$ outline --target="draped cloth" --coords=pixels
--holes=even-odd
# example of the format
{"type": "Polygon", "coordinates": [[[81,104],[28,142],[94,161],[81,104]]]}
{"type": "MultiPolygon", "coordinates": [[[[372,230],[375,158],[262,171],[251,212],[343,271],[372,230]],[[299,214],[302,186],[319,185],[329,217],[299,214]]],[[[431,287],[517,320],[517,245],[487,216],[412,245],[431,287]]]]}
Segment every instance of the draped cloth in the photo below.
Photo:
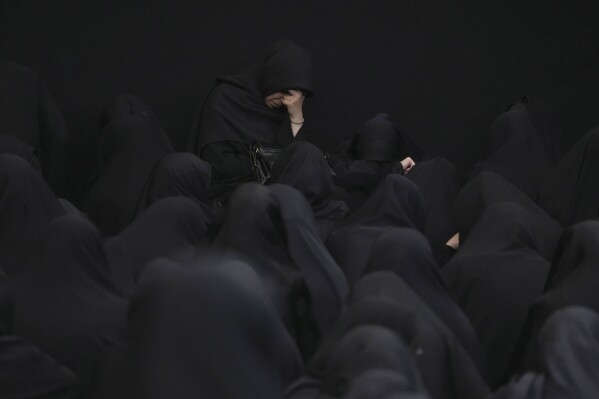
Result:
{"type": "Polygon", "coordinates": [[[529,372],[515,378],[488,398],[493,399],[545,399],[594,398],[599,395],[599,384],[597,377],[599,371],[598,364],[596,360],[599,355],[599,314],[587,308],[578,306],[571,306],[556,311],[544,324],[537,338],[535,361],[538,365],[538,370],[534,372],[529,372]]]}
{"type": "Polygon", "coordinates": [[[22,140],[15,136],[6,134],[0,134],[0,154],[11,154],[16,155],[26,160],[37,171],[41,172],[41,165],[38,156],[38,150],[22,141],[22,140]]]}
{"type": "MultiPolygon", "coordinates": [[[[220,214],[211,205],[209,198],[209,189],[211,178],[211,169],[210,165],[193,154],[187,153],[174,153],[165,156],[157,162],[142,192],[137,208],[137,214],[140,214],[158,200],[169,197],[180,196],[189,198],[202,208],[209,224],[216,224],[220,214]]],[[[209,234],[214,234],[213,228],[209,234]]]]}
{"type": "Polygon", "coordinates": [[[210,143],[221,141],[235,141],[249,144],[254,141],[264,144],[287,144],[289,138],[284,135],[279,138],[279,134],[290,133],[284,129],[290,129],[287,109],[269,109],[264,102],[264,98],[276,92],[292,89],[298,89],[309,95],[314,93],[311,57],[306,51],[291,41],[280,40],[270,49],[262,61],[252,65],[238,75],[219,77],[216,86],[211,92],[202,108],[200,116],[196,122],[190,138],[189,149],[201,157],[203,149],[210,143]]]}
{"type": "Polygon", "coordinates": [[[14,333],[23,337],[68,367],[81,379],[83,392],[87,394],[93,391],[97,378],[98,369],[105,356],[124,342],[126,325],[126,303],[107,273],[107,260],[99,232],[90,222],[77,215],[67,215],[55,219],[40,230],[35,239],[35,250],[19,264],[18,273],[11,277],[11,286],[14,297],[14,333]]]}
{"type": "Polygon", "coordinates": [[[73,372],[23,338],[13,335],[13,300],[7,279],[0,269],[0,397],[24,399],[44,398],[53,399],[74,399],[80,396],[80,380],[73,372]]]}
{"type": "Polygon", "coordinates": [[[562,229],[560,225],[526,195],[502,177],[494,173],[485,171],[480,173],[461,189],[453,204],[453,217],[460,235],[460,241],[465,242],[468,238],[473,227],[484,212],[493,204],[505,202],[516,204],[527,211],[530,223],[528,227],[533,229],[537,242],[537,249],[547,260],[552,261],[562,229]]]}
{"type": "Polygon", "coordinates": [[[366,277],[370,273],[384,270],[393,272],[404,280],[410,287],[446,325],[458,339],[480,369],[485,370],[483,355],[476,333],[470,321],[457,304],[455,299],[446,286],[427,239],[419,232],[413,229],[405,228],[390,229],[379,237],[375,242],[366,272],[366,277]]]}
{"type": "Polygon", "coordinates": [[[14,136],[35,150],[41,165],[44,177],[50,186],[57,195],[63,195],[66,183],[68,130],[60,111],[46,86],[37,73],[29,68],[10,61],[0,61],[0,135],[10,135],[14,136]]]}
{"type": "Polygon", "coordinates": [[[190,198],[182,197],[166,197],[155,202],[118,235],[105,240],[106,249],[110,262],[110,275],[122,292],[128,296],[132,294],[148,263],[157,258],[165,258],[183,262],[193,259],[208,243],[208,227],[209,217],[197,203],[190,198]]]}
{"type": "Polygon", "coordinates": [[[247,183],[238,188],[232,197],[230,207],[215,243],[222,248],[235,252],[244,257],[262,279],[271,298],[284,319],[294,318],[296,322],[312,318],[316,321],[318,330],[321,334],[330,328],[338,316],[347,295],[347,284],[343,274],[320,239],[309,204],[302,194],[289,186],[277,184],[267,187],[254,183],[247,183]],[[310,309],[307,315],[299,320],[295,317],[298,313],[297,304],[306,300],[310,309]]]}
{"type": "Polygon", "coordinates": [[[534,216],[518,205],[511,203],[498,203],[491,206],[483,213],[458,251],[442,270],[442,274],[450,290],[457,299],[458,303],[470,320],[479,338],[489,371],[490,384],[493,388],[499,386],[511,372],[512,359],[519,357],[519,343],[524,334],[527,317],[533,302],[541,294],[549,272],[550,263],[538,253],[540,239],[532,226],[534,216]]]}
{"type": "Polygon", "coordinates": [[[416,163],[405,176],[417,186],[423,198],[426,218],[424,229],[424,233],[430,242],[437,261],[441,266],[446,263],[448,250],[446,243],[457,231],[456,223],[453,219],[452,206],[459,192],[460,184],[456,167],[446,159],[439,157],[416,163]]]}
{"type": "Polygon", "coordinates": [[[15,271],[17,258],[30,250],[31,240],[34,234],[45,224],[54,218],[63,214],[63,209],[50,188],[41,175],[25,160],[17,155],[0,153],[0,266],[7,274],[11,274],[15,271]]]}
{"type": "MultiPolygon", "coordinates": [[[[427,390],[433,398],[480,398],[485,396],[489,391],[479,371],[456,338],[419,297],[397,276],[388,272],[378,272],[376,285],[353,292],[348,305],[308,366],[308,374],[318,386],[322,384],[325,377],[326,369],[339,342],[350,331],[358,326],[375,325],[388,328],[410,347],[427,390]],[[381,284],[392,285],[391,289],[381,290],[377,287],[381,284]]],[[[296,392],[304,389],[299,383],[295,388],[296,392]]]]}
{"type": "Polygon", "coordinates": [[[173,152],[164,132],[140,116],[125,115],[117,118],[104,127],[100,135],[98,144],[100,171],[82,202],[82,208],[105,236],[118,234],[134,219],[136,210],[145,185],[149,178],[156,163],[165,156],[173,152]]]}
{"type": "Polygon", "coordinates": [[[361,125],[357,130],[353,138],[342,142],[336,147],[332,155],[332,161],[335,173],[335,183],[359,199],[360,195],[369,195],[379,183],[388,173],[404,173],[400,163],[405,157],[410,157],[417,163],[426,159],[426,154],[412,141],[410,137],[391,121],[389,115],[381,113],[361,125]]]}
{"type": "Polygon", "coordinates": [[[571,148],[553,171],[548,174],[545,182],[542,186],[539,203],[551,216],[565,227],[572,225],[578,222],[599,217],[599,161],[599,128],[595,128],[588,133],[571,148]]]}
{"type": "Polygon", "coordinates": [[[272,169],[272,182],[292,186],[303,194],[310,204],[313,211],[321,238],[325,240],[338,223],[347,215],[349,209],[344,202],[332,199],[334,184],[333,172],[324,155],[316,146],[307,142],[299,142],[288,145],[279,155],[272,169]]]}
{"type": "Polygon", "coordinates": [[[396,175],[388,175],[381,183],[364,204],[343,221],[331,234],[326,242],[327,247],[347,277],[350,286],[361,277],[366,268],[376,240],[390,228],[407,227],[423,231],[425,223],[425,211],[422,197],[414,183],[402,176],[396,175]]]}
{"type": "Polygon", "coordinates": [[[158,260],[149,265],[130,307],[130,325],[128,362],[130,377],[126,379],[129,389],[129,398],[158,399],[168,398],[281,399],[286,386],[302,373],[302,363],[297,350],[269,300],[259,279],[251,268],[240,262],[227,262],[215,264],[200,263],[194,267],[186,267],[164,260],[158,260]]]}
{"type": "Polygon", "coordinates": [[[305,95],[313,94],[312,60],[309,54],[295,43],[285,40],[277,42],[261,61],[256,63],[237,75],[218,78],[216,87],[212,90],[199,111],[193,125],[188,144],[188,150],[211,164],[213,169],[213,178],[210,195],[212,199],[225,203],[232,192],[240,184],[253,180],[250,159],[250,144],[256,142],[267,147],[281,148],[291,143],[305,138],[308,122],[304,123],[295,137],[292,132],[289,117],[286,107],[271,109],[265,105],[264,98],[273,93],[293,89],[301,90],[305,95]]]}
{"type": "Polygon", "coordinates": [[[560,309],[570,306],[583,306],[599,313],[599,297],[597,293],[599,289],[597,264],[599,260],[599,221],[594,220],[579,223],[565,230],[561,238],[547,281],[544,292],[534,302],[530,314],[528,337],[524,367],[528,369],[534,367],[535,352],[535,339],[548,318],[560,309]]]}
{"type": "Polygon", "coordinates": [[[539,191],[547,173],[554,168],[558,160],[559,153],[557,148],[558,132],[547,123],[548,119],[533,104],[530,108],[526,97],[512,105],[493,122],[487,134],[487,148],[483,151],[482,160],[471,170],[471,177],[482,171],[497,173],[535,201],[539,199],[539,191]]]}
{"type": "Polygon", "coordinates": [[[354,328],[346,333],[340,340],[331,353],[326,366],[321,386],[322,393],[328,397],[346,397],[353,385],[354,392],[360,390],[366,391],[376,389],[383,391],[390,388],[377,387],[372,385],[362,388],[357,381],[360,377],[373,371],[385,371],[389,372],[402,383],[394,385],[392,390],[394,394],[413,395],[428,397],[428,393],[417,365],[416,357],[406,343],[390,329],[374,325],[362,325],[354,328]]]}

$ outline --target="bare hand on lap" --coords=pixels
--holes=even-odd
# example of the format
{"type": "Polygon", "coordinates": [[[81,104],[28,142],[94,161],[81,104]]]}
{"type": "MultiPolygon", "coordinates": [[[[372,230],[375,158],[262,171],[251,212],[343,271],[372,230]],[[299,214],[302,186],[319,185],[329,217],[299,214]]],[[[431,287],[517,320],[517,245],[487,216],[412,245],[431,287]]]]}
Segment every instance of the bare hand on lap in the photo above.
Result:
{"type": "Polygon", "coordinates": [[[408,157],[401,161],[402,166],[404,170],[404,174],[407,174],[412,168],[415,164],[415,162],[409,157],[408,157]]]}

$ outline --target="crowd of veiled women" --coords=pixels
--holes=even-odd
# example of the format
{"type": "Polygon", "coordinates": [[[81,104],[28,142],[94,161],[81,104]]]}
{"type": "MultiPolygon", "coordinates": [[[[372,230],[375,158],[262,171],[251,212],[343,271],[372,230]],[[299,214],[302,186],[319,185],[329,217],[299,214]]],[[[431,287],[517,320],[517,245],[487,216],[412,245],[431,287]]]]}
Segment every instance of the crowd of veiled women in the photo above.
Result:
{"type": "Polygon", "coordinates": [[[490,125],[482,159],[463,177],[447,159],[431,158],[383,113],[344,135],[348,139],[327,156],[310,142],[310,117],[288,112],[297,96],[312,96],[310,60],[304,50],[289,42],[279,42],[262,60],[237,76],[222,77],[200,108],[190,138],[190,152],[175,152],[158,119],[144,102],[133,95],[119,95],[103,110],[97,142],[98,174],[77,206],[59,197],[65,185],[67,128],[40,78],[30,70],[8,61],[0,65],[0,398],[135,398],[296,399],[319,398],[370,399],[415,398],[450,399],[599,398],[599,233],[599,129],[588,133],[562,156],[556,127],[531,98],[516,101],[490,125]],[[255,141],[281,150],[272,168],[268,184],[254,183],[249,147],[255,141]]]}

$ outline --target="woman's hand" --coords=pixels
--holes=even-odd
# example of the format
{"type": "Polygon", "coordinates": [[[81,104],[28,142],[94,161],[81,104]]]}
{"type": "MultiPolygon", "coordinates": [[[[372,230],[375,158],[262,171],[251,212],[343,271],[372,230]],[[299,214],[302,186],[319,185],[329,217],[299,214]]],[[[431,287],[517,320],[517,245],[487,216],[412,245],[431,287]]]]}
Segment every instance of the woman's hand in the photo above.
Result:
{"type": "Polygon", "coordinates": [[[287,108],[289,115],[291,121],[295,123],[300,123],[304,121],[303,114],[303,103],[305,96],[301,91],[297,90],[289,90],[289,94],[284,95],[281,101],[287,108]]]}
{"type": "Polygon", "coordinates": [[[412,168],[415,164],[415,162],[409,157],[408,157],[401,161],[401,162],[404,172],[404,174],[407,174],[412,168]]]}

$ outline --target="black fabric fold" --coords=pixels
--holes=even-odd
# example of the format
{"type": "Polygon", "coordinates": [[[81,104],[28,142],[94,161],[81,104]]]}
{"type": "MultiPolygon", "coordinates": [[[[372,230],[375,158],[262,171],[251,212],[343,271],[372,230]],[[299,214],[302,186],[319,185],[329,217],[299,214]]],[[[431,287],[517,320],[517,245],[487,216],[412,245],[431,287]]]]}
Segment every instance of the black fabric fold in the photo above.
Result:
{"type": "MultiPolygon", "coordinates": [[[[329,329],[338,316],[347,294],[347,285],[343,274],[320,239],[309,204],[300,192],[288,186],[278,184],[266,187],[255,183],[247,183],[238,188],[233,195],[229,209],[220,232],[215,241],[218,246],[235,252],[244,258],[257,272],[263,281],[272,300],[291,331],[303,330],[305,326],[298,325],[314,319],[317,324],[317,332],[321,334],[329,329]],[[298,317],[298,307],[302,303],[310,309],[303,319],[298,317]]],[[[313,333],[313,327],[308,327],[308,336],[313,333]]]]}
{"type": "Polygon", "coordinates": [[[455,335],[469,354],[476,365],[484,372],[486,368],[477,335],[470,321],[457,304],[455,299],[447,287],[442,277],[441,272],[434,258],[430,245],[425,237],[416,230],[405,228],[390,229],[379,237],[375,242],[362,285],[368,275],[373,272],[385,270],[393,272],[403,279],[410,287],[436,314],[455,335]]]}
{"type": "Polygon", "coordinates": [[[157,258],[165,258],[183,262],[193,259],[209,242],[208,231],[209,215],[192,199],[185,197],[168,197],[156,201],[117,236],[106,239],[106,249],[110,262],[110,274],[121,290],[128,296],[134,292],[136,286],[148,263],[157,258]]]}
{"type": "Polygon", "coordinates": [[[128,398],[151,399],[175,398],[282,399],[284,388],[300,375],[303,367],[297,350],[272,306],[257,275],[246,265],[240,262],[200,263],[194,267],[185,267],[163,260],[157,260],[150,265],[131,304],[128,363],[130,372],[128,398]]]}
{"type": "Polygon", "coordinates": [[[99,232],[90,222],[76,215],[66,215],[52,221],[36,234],[35,245],[36,251],[29,254],[19,266],[18,274],[11,277],[11,287],[14,297],[14,333],[23,337],[71,369],[81,379],[83,393],[89,396],[96,381],[98,369],[104,356],[112,350],[116,350],[124,341],[126,325],[126,303],[107,274],[107,260],[99,232]]]}
{"type": "Polygon", "coordinates": [[[488,208],[473,227],[468,237],[450,261],[442,268],[442,275],[448,287],[455,296],[458,303],[470,320],[479,338],[488,368],[491,387],[496,387],[505,382],[506,378],[513,372],[512,363],[522,355],[519,349],[519,343],[524,335],[528,314],[534,301],[542,292],[549,272],[550,264],[538,251],[541,240],[533,227],[534,217],[524,208],[512,203],[497,203],[488,208]]]}
{"type": "Polygon", "coordinates": [[[25,160],[17,155],[9,154],[0,154],[0,221],[0,267],[8,274],[12,274],[16,269],[15,263],[18,257],[29,252],[32,238],[39,228],[54,218],[63,214],[63,209],[50,188],[41,175],[25,160]]]}
{"type": "Polygon", "coordinates": [[[367,266],[376,239],[390,228],[405,227],[413,228],[423,231],[425,222],[425,211],[422,196],[415,185],[404,177],[396,175],[389,175],[381,183],[364,204],[343,221],[330,235],[326,244],[331,253],[347,277],[350,286],[362,276],[367,266]]]}
{"type": "Polygon", "coordinates": [[[347,215],[349,209],[344,202],[332,199],[334,184],[333,172],[324,155],[316,146],[307,142],[298,142],[287,146],[280,154],[272,168],[272,182],[292,186],[303,194],[310,204],[313,211],[321,238],[325,240],[338,223],[347,215]]]}
{"type": "Polygon", "coordinates": [[[154,126],[142,117],[128,115],[117,118],[103,128],[98,141],[98,153],[100,165],[100,171],[82,202],[82,209],[99,228],[104,236],[118,234],[132,221],[144,187],[156,163],[166,155],[174,151],[162,130],[154,126]]]}

